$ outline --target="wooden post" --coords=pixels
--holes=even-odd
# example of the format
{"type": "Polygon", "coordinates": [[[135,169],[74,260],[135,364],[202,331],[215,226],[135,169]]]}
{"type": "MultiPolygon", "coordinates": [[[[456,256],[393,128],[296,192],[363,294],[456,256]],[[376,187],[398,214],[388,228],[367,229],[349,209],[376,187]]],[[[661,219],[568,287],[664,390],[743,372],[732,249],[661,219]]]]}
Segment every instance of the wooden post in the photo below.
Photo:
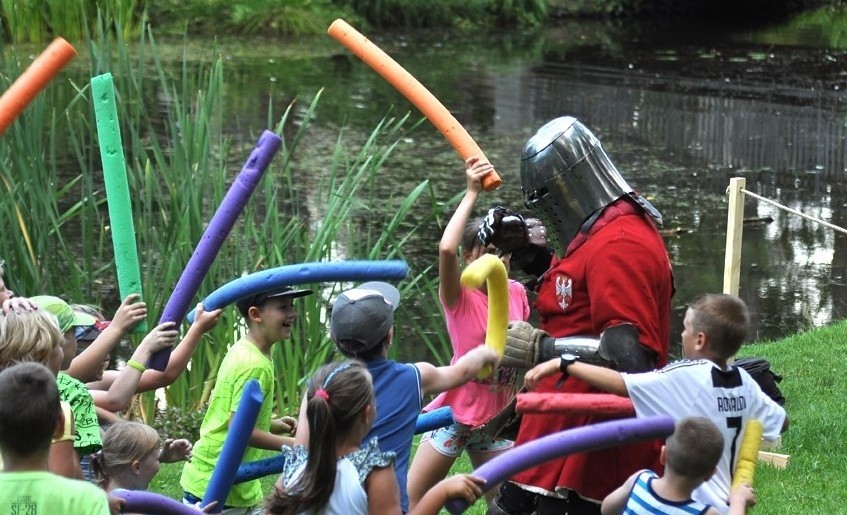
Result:
{"type": "Polygon", "coordinates": [[[723,293],[738,296],[740,275],[741,255],[744,209],[744,196],[742,190],[746,185],[746,178],[731,178],[728,190],[729,197],[724,276],[723,293]]]}

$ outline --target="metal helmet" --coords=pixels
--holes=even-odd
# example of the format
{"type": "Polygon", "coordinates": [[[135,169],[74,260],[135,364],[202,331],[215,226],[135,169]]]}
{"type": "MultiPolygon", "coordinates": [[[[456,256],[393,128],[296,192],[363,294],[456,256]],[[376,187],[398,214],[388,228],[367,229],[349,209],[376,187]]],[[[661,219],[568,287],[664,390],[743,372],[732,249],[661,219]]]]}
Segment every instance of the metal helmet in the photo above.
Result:
{"type": "Polygon", "coordinates": [[[599,210],[625,195],[630,194],[635,197],[634,191],[623,178],[601,146],[599,141],[587,127],[573,117],[566,116],[552,120],[539,129],[529,140],[524,147],[521,159],[521,182],[526,207],[542,220],[547,230],[548,237],[560,252],[564,252],[586,219],[599,210]]]}

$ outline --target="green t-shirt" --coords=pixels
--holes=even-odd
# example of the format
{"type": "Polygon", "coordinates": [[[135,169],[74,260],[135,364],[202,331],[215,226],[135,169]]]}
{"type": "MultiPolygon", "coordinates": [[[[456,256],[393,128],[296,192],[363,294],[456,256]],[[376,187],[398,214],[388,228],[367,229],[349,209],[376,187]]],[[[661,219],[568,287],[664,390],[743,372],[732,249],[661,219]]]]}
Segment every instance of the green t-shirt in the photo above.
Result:
{"type": "Polygon", "coordinates": [[[24,472],[0,472],[0,513],[20,515],[54,515],[59,514],[92,515],[110,515],[106,493],[94,485],[85,481],[69,479],[44,471],[26,471],[24,472]]]}
{"type": "MultiPolygon", "coordinates": [[[[199,498],[203,497],[220,454],[228,432],[229,421],[232,413],[236,412],[245,387],[252,378],[257,380],[264,396],[255,427],[269,432],[274,398],[274,373],[273,362],[245,337],[231,347],[224,358],[219,369],[215,387],[200,429],[200,440],[194,445],[192,460],[184,465],[180,483],[184,490],[199,498]]],[[[260,504],[264,496],[259,479],[233,485],[224,505],[232,507],[253,507],[260,504]]],[[[265,456],[262,449],[247,447],[242,463],[255,461],[265,456]]]]}
{"type": "Polygon", "coordinates": [[[81,458],[102,449],[102,443],[99,423],[92,396],[85,384],[70,376],[60,371],[57,377],[60,399],[69,403],[72,409],[75,427],[74,446],[81,458]]]}

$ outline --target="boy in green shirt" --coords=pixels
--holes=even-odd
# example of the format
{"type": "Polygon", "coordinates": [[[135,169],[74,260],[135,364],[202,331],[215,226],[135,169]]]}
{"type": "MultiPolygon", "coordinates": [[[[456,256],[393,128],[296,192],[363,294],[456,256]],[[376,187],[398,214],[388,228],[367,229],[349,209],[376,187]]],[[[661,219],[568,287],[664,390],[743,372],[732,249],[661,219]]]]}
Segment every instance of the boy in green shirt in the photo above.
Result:
{"type": "MultiPolygon", "coordinates": [[[[255,461],[263,457],[263,450],[279,451],[282,445],[294,445],[294,439],[280,434],[292,432],[297,422],[290,417],[272,420],[275,378],[271,350],[276,342],[290,338],[292,325],[297,315],[293,305],[293,299],[311,294],[312,290],[295,290],[289,287],[245,297],[235,304],[247,323],[248,334],[230,348],[220,366],[214,391],[200,429],[200,439],[194,446],[192,461],[184,466],[181,479],[185,503],[194,505],[203,498],[227,435],[230,423],[238,407],[244,389],[251,378],[258,381],[264,397],[255,427],[249,439],[243,462],[255,461]]],[[[227,498],[222,513],[229,515],[261,514],[264,494],[258,479],[234,485],[227,498]]]]}
{"type": "Polygon", "coordinates": [[[17,513],[52,514],[71,513],[83,515],[110,515],[106,493],[94,485],[83,481],[65,478],[48,471],[48,459],[52,438],[61,436],[64,428],[64,416],[60,407],[59,394],[54,374],[43,365],[31,362],[14,365],[0,372],[0,453],[3,463],[3,471],[0,475],[0,513],[17,513]]]}

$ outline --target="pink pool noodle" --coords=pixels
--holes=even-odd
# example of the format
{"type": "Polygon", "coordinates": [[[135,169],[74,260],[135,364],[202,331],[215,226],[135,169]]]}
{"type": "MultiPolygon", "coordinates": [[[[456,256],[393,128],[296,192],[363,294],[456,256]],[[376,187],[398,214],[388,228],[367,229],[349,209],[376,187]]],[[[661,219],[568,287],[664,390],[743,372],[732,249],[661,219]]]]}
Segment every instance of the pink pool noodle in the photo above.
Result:
{"type": "Polygon", "coordinates": [[[635,409],[630,399],[611,394],[589,393],[524,393],[517,396],[516,412],[521,413],[536,413],[549,412],[574,415],[587,415],[606,416],[618,418],[635,416],[635,409]]]}
{"type": "MultiPolygon", "coordinates": [[[[282,143],[282,139],[274,133],[266,130],[261,136],[256,146],[225,196],[209,224],[179,279],[165,307],[159,323],[170,322],[181,323],[189,309],[202,281],[250,196],[258,184],[264,172],[282,143]]],[[[148,366],[156,370],[164,371],[170,356],[171,348],[167,348],[153,355],[148,366]]]]}

